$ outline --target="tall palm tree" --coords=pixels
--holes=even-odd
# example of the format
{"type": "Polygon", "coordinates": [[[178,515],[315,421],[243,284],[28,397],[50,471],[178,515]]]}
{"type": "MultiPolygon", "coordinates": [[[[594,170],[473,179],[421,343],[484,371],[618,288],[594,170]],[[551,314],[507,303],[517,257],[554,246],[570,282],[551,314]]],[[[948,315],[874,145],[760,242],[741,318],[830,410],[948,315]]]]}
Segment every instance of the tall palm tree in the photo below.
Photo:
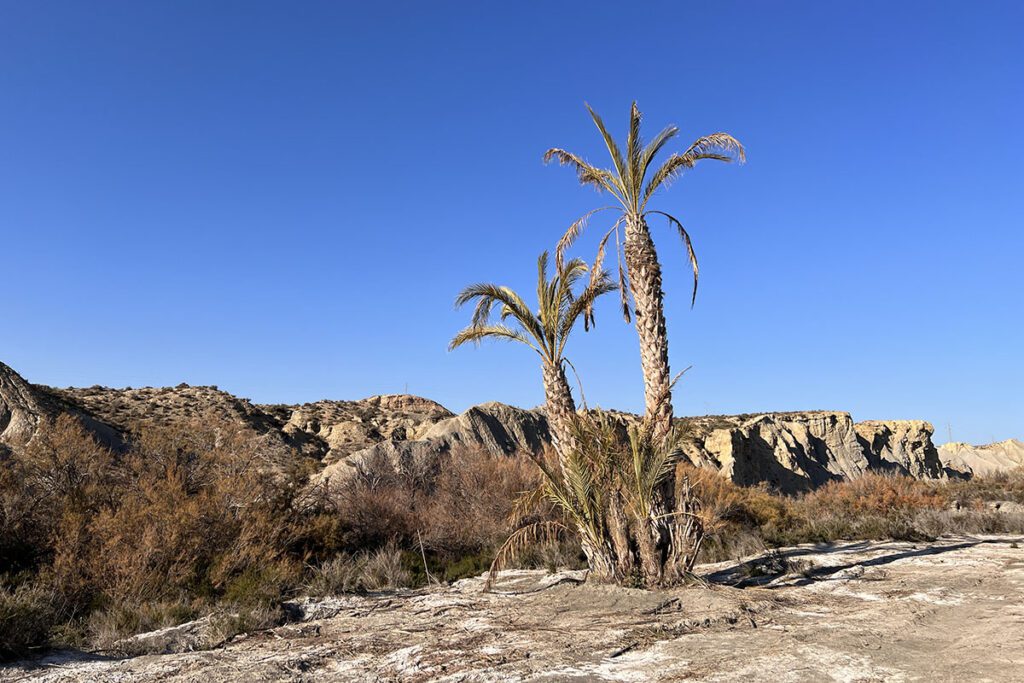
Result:
{"type": "Polygon", "coordinates": [[[615,211],[619,216],[600,242],[594,268],[600,270],[609,238],[614,234],[616,253],[619,257],[618,278],[623,316],[630,322],[629,294],[632,298],[636,329],[640,340],[641,362],[645,387],[645,415],[657,439],[670,433],[672,417],[671,391],[673,382],[670,375],[664,311],[661,266],[649,229],[648,218],[664,218],[670,227],[677,230],[684,243],[694,276],[692,306],[695,300],[699,270],[690,236],[679,219],[666,212],[649,208],[649,202],[655,193],[702,160],[745,162],[744,147],[728,133],[715,133],[698,138],[684,152],[671,154],[656,168],[654,159],[679,132],[675,126],[667,126],[646,146],[640,138],[641,115],[634,101],[631,109],[629,130],[623,151],[608,132],[602,120],[591,107],[587,108],[603,139],[613,162],[610,169],[593,166],[578,155],[559,148],[549,149],[544,156],[545,163],[555,159],[576,169],[579,182],[612,195],[617,203],[592,210],[571,225],[556,247],[556,263],[561,264],[565,252],[582,232],[591,216],[604,211],[615,211]]]}
{"type": "Polygon", "coordinates": [[[464,289],[456,298],[457,308],[475,300],[476,304],[470,325],[457,334],[450,343],[449,351],[469,342],[478,343],[488,338],[518,342],[532,348],[541,358],[547,417],[555,446],[562,461],[574,447],[573,426],[576,408],[563,365],[565,350],[570,333],[581,317],[588,328],[593,322],[593,305],[598,297],[615,289],[615,285],[600,267],[592,270],[580,259],[574,259],[557,269],[554,275],[548,278],[548,253],[544,252],[537,260],[538,276],[537,288],[538,310],[535,314],[520,296],[510,288],[491,284],[474,284],[464,289]],[[589,271],[590,279],[577,297],[573,290],[589,271]],[[500,322],[490,322],[494,306],[500,307],[500,322]]]}

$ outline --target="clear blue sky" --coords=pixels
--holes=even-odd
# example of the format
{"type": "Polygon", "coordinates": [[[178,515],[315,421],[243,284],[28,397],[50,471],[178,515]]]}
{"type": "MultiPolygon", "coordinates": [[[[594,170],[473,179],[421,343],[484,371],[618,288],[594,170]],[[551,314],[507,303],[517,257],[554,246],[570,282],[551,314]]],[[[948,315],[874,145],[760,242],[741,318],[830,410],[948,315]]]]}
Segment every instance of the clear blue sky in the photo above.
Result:
{"type": "MultiPolygon", "coordinates": [[[[850,410],[856,419],[921,418],[935,422],[938,440],[984,441],[1024,436],[1024,318],[1022,314],[1024,57],[1021,2],[477,3],[207,2],[3,2],[0,6],[0,358],[32,381],[61,386],[211,384],[261,402],[291,402],[409,391],[460,409],[489,399],[534,406],[542,399],[535,359],[528,350],[498,345],[447,353],[446,342],[469,317],[451,306],[458,288],[486,279],[532,291],[535,259],[577,215],[603,201],[564,168],[542,166],[542,151],[557,145],[606,161],[582,103],[589,101],[621,135],[631,99],[639,100],[650,136],[668,122],[681,126],[683,140],[724,129],[746,143],[747,166],[699,166],[662,195],[659,206],[684,218],[703,266],[700,296],[690,311],[687,270],[679,241],[663,227],[655,234],[665,265],[673,368],[694,366],[677,391],[677,414],[824,408],[850,410]]],[[[636,410],[643,404],[636,341],[609,299],[599,311],[597,332],[575,337],[569,348],[592,404],[636,410]]],[[[596,230],[578,253],[593,256],[596,230]]]]}

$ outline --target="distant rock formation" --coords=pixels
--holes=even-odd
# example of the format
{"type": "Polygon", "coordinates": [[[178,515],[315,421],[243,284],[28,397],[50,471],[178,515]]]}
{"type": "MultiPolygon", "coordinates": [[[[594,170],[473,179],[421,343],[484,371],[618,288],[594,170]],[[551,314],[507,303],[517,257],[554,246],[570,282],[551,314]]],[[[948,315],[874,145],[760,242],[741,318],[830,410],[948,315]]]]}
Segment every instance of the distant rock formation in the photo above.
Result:
{"type": "Polygon", "coordinates": [[[8,366],[0,362],[0,444],[9,447],[21,446],[28,442],[38,426],[40,420],[55,412],[52,406],[29,384],[8,366]]]}
{"type": "Polygon", "coordinates": [[[0,455],[7,450],[21,447],[28,443],[42,422],[64,413],[74,414],[102,442],[113,448],[123,445],[122,432],[98,418],[90,412],[64,400],[48,388],[30,384],[7,365],[0,363],[0,455]]]}
{"type": "Polygon", "coordinates": [[[943,464],[931,438],[935,430],[930,423],[918,420],[901,420],[897,421],[866,421],[857,423],[853,426],[869,460],[869,469],[887,471],[917,478],[941,478],[944,473],[943,464]]]}
{"type": "Polygon", "coordinates": [[[1024,466],[1024,442],[1016,439],[1010,439],[1004,441],[986,445],[974,446],[965,443],[953,442],[944,444],[938,448],[939,456],[951,475],[962,476],[989,476],[1010,471],[1024,466]]]}
{"type": "Polygon", "coordinates": [[[938,478],[943,476],[943,470],[931,440],[932,426],[924,421],[854,422],[848,412],[812,411],[734,416],[683,418],[689,428],[683,449],[694,464],[711,464],[738,484],[745,485],[764,483],[786,493],[811,489],[831,481],[858,477],[869,471],[886,471],[922,478],[938,478]]]}
{"type": "Polygon", "coordinates": [[[426,427],[418,439],[404,440],[390,439],[353,452],[346,457],[329,464],[316,479],[321,482],[340,482],[369,465],[388,466],[396,470],[413,468],[458,448],[483,449],[497,457],[531,453],[540,454],[551,442],[546,419],[541,409],[526,410],[495,402],[489,402],[469,409],[460,415],[440,420],[426,427]]]}
{"type": "MultiPolygon", "coordinates": [[[[367,465],[413,468],[459,448],[483,449],[496,456],[539,453],[551,443],[543,409],[526,410],[498,403],[484,403],[456,416],[436,402],[410,395],[382,395],[354,401],[322,401],[298,405],[257,405],[211,386],[123,389],[101,387],[56,389],[28,383],[9,367],[0,363],[0,452],[27,444],[42,421],[67,412],[75,415],[104,442],[119,448],[144,424],[172,425],[207,419],[230,420],[277,440],[302,455],[323,462],[317,481],[342,481],[367,465]]],[[[869,471],[891,472],[919,478],[984,475],[1024,465],[1024,442],[1012,441],[980,447],[951,443],[937,450],[931,441],[932,425],[919,420],[853,422],[849,413],[832,411],[799,412],[681,418],[683,452],[694,464],[713,467],[742,486],[764,483],[784,492],[801,492],[831,481],[858,477],[869,471]]],[[[623,422],[637,417],[617,412],[623,422]]]]}

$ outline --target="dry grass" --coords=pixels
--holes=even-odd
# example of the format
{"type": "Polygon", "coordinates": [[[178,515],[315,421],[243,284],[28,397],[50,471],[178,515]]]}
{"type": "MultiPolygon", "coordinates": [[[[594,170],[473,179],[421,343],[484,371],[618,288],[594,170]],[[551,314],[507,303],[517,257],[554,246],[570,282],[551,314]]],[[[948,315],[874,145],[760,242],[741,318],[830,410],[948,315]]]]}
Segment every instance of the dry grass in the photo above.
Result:
{"type": "Polygon", "coordinates": [[[946,534],[1024,532],[1024,514],[992,511],[986,508],[986,502],[1015,501],[1024,489],[1024,472],[995,478],[970,481],[928,481],[881,474],[868,474],[859,479],[832,483],[798,497],[776,495],[761,487],[741,488],[709,471],[695,476],[699,482],[709,519],[708,526],[713,539],[705,545],[702,561],[717,561],[739,557],[771,547],[846,539],[879,539],[928,540],[946,534]]]}

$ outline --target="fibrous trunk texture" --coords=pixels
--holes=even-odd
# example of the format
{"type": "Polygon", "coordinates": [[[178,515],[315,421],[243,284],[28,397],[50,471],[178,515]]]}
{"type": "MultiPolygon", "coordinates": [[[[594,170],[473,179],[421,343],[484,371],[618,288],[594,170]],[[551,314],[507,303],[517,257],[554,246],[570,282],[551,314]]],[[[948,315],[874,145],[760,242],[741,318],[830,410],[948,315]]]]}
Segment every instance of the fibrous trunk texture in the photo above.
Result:
{"type": "Polygon", "coordinates": [[[607,541],[599,546],[601,550],[595,564],[590,552],[586,552],[594,579],[634,586],[653,587],[677,585],[692,577],[692,571],[705,536],[699,500],[686,473],[677,471],[670,479],[675,489],[674,504],[668,507],[662,502],[650,516],[636,517],[629,514],[618,491],[610,496],[607,518],[607,541]]]}
{"type": "Polygon", "coordinates": [[[562,364],[555,364],[545,361],[543,365],[543,379],[546,401],[546,409],[548,421],[554,447],[561,462],[577,446],[574,435],[573,422],[576,416],[575,404],[571,392],[562,364]]]}
{"type": "Polygon", "coordinates": [[[645,417],[650,421],[656,441],[663,438],[671,431],[673,411],[671,399],[671,382],[668,355],[668,344],[663,305],[662,275],[655,248],[645,220],[641,215],[628,218],[624,249],[630,289],[635,304],[635,324],[639,339],[645,398],[645,417]]]}

